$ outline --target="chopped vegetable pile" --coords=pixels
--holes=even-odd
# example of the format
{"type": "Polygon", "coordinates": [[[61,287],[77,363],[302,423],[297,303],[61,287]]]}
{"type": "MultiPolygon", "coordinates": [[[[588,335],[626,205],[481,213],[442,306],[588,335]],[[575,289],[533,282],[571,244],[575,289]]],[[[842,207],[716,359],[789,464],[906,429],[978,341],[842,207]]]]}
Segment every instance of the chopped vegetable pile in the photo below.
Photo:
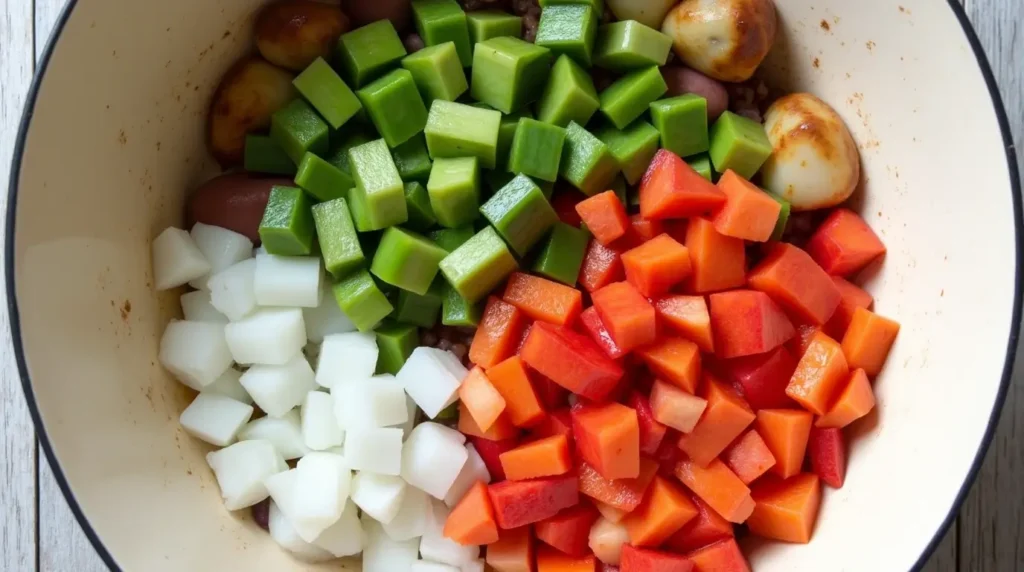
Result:
{"type": "Polygon", "coordinates": [[[872,311],[873,297],[854,283],[859,272],[882,257],[886,248],[860,215],[841,206],[859,180],[859,160],[846,127],[832,109],[809,94],[787,94],[760,114],[725,110],[723,83],[747,81],[772,44],[777,23],[771,0],[753,1],[756,23],[733,21],[732,0],[684,0],[643,11],[637,1],[541,0],[536,28],[523,40],[523,17],[494,10],[466,12],[456,0],[399,1],[390,20],[353,12],[354,24],[339,8],[302,0],[280,0],[257,17],[258,57],[247,57],[226,76],[211,111],[211,151],[225,166],[245,169],[207,182],[189,201],[191,232],[169,227],[152,242],[156,289],[193,287],[180,297],[184,319],[168,323],[160,344],[160,361],[173,376],[199,393],[179,418],[186,432],[218,448],[207,456],[228,511],[249,509],[282,547],[306,562],[360,555],[366,572],[534,571],[749,571],[735,536],[740,523],[753,535],[794,544],[811,541],[824,485],[842,487],[848,458],[843,429],[875,408],[872,380],[881,372],[900,325],[872,311]],[[709,48],[709,25],[757,35],[741,62],[730,60],[730,45],[709,48]],[[220,102],[276,93],[243,121],[220,102]],[[789,220],[822,211],[814,233],[801,237],[789,220]],[[281,22],[310,29],[285,39],[272,33],[281,22]],[[672,53],[692,70],[668,63],[672,53]],[[401,37],[411,20],[417,34],[401,37]]]}

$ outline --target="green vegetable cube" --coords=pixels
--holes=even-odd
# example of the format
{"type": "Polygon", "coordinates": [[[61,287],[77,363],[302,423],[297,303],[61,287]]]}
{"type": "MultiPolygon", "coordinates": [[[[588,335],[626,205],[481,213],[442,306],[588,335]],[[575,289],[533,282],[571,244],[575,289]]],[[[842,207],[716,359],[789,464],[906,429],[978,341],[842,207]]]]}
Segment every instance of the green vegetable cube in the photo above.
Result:
{"type": "Polygon", "coordinates": [[[633,122],[622,130],[610,125],[604,125],[595,132],[596,137],[605,143],[617,161],[626,180],[630,184],[636,184],[647,170],[651,160],[659,147],[660,134],[656,128],[641,119],[633,122]]]}
{"type": "Polygon", "coordinates": [[[785,199],[773,193],[765,192],[773,199],[780,204],[781,208],[776,224],[775,228],[769,239],[771,241],[781,241],[786,228],[791,212],[791,203],[785,199]]]}
{"type": "Polygon", "coordinates": [[[306,100],[313,106],[332,128],[338,129],[358,112],[362,107],[358,99],[352,91],[323,58],[317,58],[301,73],[293,80],[293,84],[306,100]]]}
{"type": "Polygon", "coordinates": [[[571,287],[575,287],[584,258],[589,239],[588,233],[583,230],[558,221],[552,229],[542,249],[534,262],[533,271],[540,275],[565,284],[571,287]]]}
{"type": "Polygon", "coordinates": [[[726,110],[712,126],[710,133],[710,156],[716,172],[723,173],[730,168],[742,177],[749,179],[757,172],[772,153],[772,147],[762,124],[726,110]]]}
{"type": "Polygon", "coordinates": [[[444,295],[442,299],[442,315],[441,320],[443,325],[449,326],[466,327],[474,327],[478,325],[482,316],[483,308],[483,303],[471,304],[449,285],[445,283],[444,295]]]}
{"type": "Polygon", "coordinates": [[[245,141],[243,165],[246,171],[257,173],[273,174],[290,176],[296,174],[296,165],[278,144],[268,135],[259,135],[251,134],[246,136],[245,141]]]}
{"type": "Polygon", "coordinates": [[[600,94],[600,108],[602,112],[617,128],[622,129],[648,110],[649,105],[667,92],[668,88],[658,67],[651,67],[628,73],[617,80],[600,94]]]}
{"type": "Polygon", "coordinates": [[[554,54],[563,54],[569,56],[582,65],[587,67],[591,65],[593,47],[597,30],[597,16],[594,10],[588,6],[575,4],[571,5],[555,5],[543,9],[537,30],[535,44],[551,49],[554,54]]]}
{"type": "Polygon", "coordinates": [[[701,154],[687,158],[686,161],[692,169],[693,168],[699,174],[711,182],[713,179],[713,171],[710,157],[706,152],[701,154]]]}
{"type": "Polygon", "coordinates": [[[320,201],[327,201],[345,196],[347,192],[354,184],[351,176],[325,160],[312,153],[307,152],[300,163],[294,179],[294,183],[320,201]]]}
{"type": "Polygon", "coordinates": [[[626,20],[605,24],[599,27],[593,56],[594,65],[615,71],[624,72],[648,67],[665,65],[673,42],[669,36],[634,20],[626,20]]]}
{"type": "Polygon", "coordinates": [[[390,227],[384,233],[373,258],[370,270],[372,274],[388,284],[422,295],[426,294],[438,271],[438,264],[448,253],[425,237],[398,227],[390,227]]]}
{"type": "Polygon", "coordinates": [[[405,57],[402,61],[402,66],[411,73],[424,101],[429,105],[436,99],[454,101],[468,90],[468,82],[454,43],[446,42],[435,46],[427,47],[405,57]]]}
{"type": "Polygon", "coordinates": [[[568,56],[563,55],[556,60],[537,107],[537,119],[563,128],[572,121],[585,126],[601,105],[592,79],[588,72],[568,56]]]}
{"type": "Polygon", "coordinates": [[[390,20],[382,19],[341,35],[337,49],[337,61],[344,70],[347,79],[355,88],[360,88],[377,78],[396,65],[408,53],[390,20]]]}
{"type": "Polygon", "coordinates": [[[361,130],[355,130],[347,133],[343,136],[338,136],[332,137],[331,147],[324,159],[350,176],[352,172],[348,156],[348,151],[352,148],[374,140],[376,136],[372,136],[361,130]]]}
{"type": "Polygon", "coordinates": [[[566,138],[559,170],[562,177],[588,196],[607,190],[608,185],[619,171],[619,165],[609,148],[599,139],[574,122],[570,122],[566,130],[566,138]]]}
{"type": "Polygon", "coordinates": [[[484,297],[517,269],[517,263],[505,243],[494,228],[487,226],[443,259],[440,264],[440,270],[456,292],[472,305],[484,297]]]}
{"type": "Polygon", "coordinates": [[[358,91],[358,97],[367,110],[375,127],[390,147],[395,147],[403,143],[422,131],[426,124],[427,112],[410,71],[403,69],[396,69],[369,84],[358,91]]]}
{"type": "Polygon", "coordinates": [[[435,159],[427,185],[430,203],[439,224],[452,228],[470,223],[476,218],[480,197],[480,179],[477,159],[473,157],[435,159]]]}
{"type": "Polygon", "coordinates": [[[359,331],[364,332],[372,331],[377,324],[393,311],[393,307],[387,297],[381,290],[368,272],[364,269],[360,269],[345,277],[333,286],[332,292],[339,307],[345,315],[349,318],[359,331]]]}
{"type": "Polygon", "coordinates": [[[401,178],[406,181],[418,181],[425,182],[429,176],[432,163],[426,147],[424,135],[418,134],[392,150],[392,156],[401,178]]]}
{"type": "Polygon", "coordinates": [[[599,17],[603,14],[604,4],[604,0],[540,0],[539,5],[543,8],[547,8],[552,6],[571,5],[583,5],[588,6],[594,10],[599,17]]]}
{"type": "Polygon", "coordinates": [[[467,14],[467,18],[471,42],[476,43],[485,41],[495,37],[508,36],[517,38],[522,36],[522,18],[497,10],[473,11],[467,14]]]}
{"type": "Polygon", "coordinates": [[[508,165],[509,157],[515,135],[520,119],[526,117],[532,119],[532,114],[527,108],[520,111],[502,116],[499,128],[499,132],[496,161],[495,169],[504,172],[508,165]]]}
{"type": "Polygon", "coordinates": [[[365,260],[346,200],[342,197],[312,206],[312,213],[322,257],[327,271],[337,278],[342,277],[360,266],[365,260]]]}
{"type": "Polygon", "coordinates": [[[475,46],[470,90],[473,98],[505,113],[511,113],[537,100],[540,96],[551,67],[551,55],[548,49],[517,38],[502,36],[479,43],[475,46]]]}
{"type": "Polygon", "coordinates": [[[296,99],[272,115],[271,120],[270,136],[295,164],[299,163],[306,152],[322,155],[328,151],[329,145],[329,127],[306,102],[300,99],[296,99]]]}
{"type": "Polygon", "coordinates": [[[424,232],[434,226],[437,222],[432,210],[428,193],[426,189],[421,183],[415,181],[405,184],[405,196],[408,213],[408,220],[406,225],[413,230],[424,232]]]}
{"type": "Polygon", "coordinates": [[[397,374],[413,351],[419,344],[419,336],[418,329],[412,325],[394,323],[387,321],[375,330],[376,339],[379,352],[376,370],[376,374],[397,374]]]}
{"type": "Polygon", "coordinates": [[[349,159],[356,185],[350,196],[350,204],[357,227],[361,232],[376,230],[403,223],[408,219],[404,193],[404,186],[385,141],[379,139],[349,149],[349,159]]]}
{"type": "Polygon", "coordinates": [[[417,30],[426,47],[433,46],[448,42],[454,43],[463,67],[469,67],[472,63],[472,48],[466,14],[455,0],[414,0],[411,4],[417,30]]]}
{"type": "Polygon", "coordinates": [[[314,231],[314,223],[311,210],[312,205],[306,194],[299,188],[280,186],[274,186],[271,190],[268,200],[258,231],[261,240],[268,253],[277,255],[296,256],[309,255],[312,250],[314,231]]]}
{"type": "Polygon", "coordinates": [[[436,244],[450,253],[474,236],[475,231],[472,225],[466,225],[461,227],[451,228],[444,228],[431,231],[427,236],[436,244]]]}
{"type": "Polygon", "coordinates": [[[424,296],[404,290],[400,290],[398,296],[392,318],[399,322],[429,328],[433,327],[436,323],[442,306],[442,298],[446,284],[443,277],[439,277],[433,284],[430,290],[424,296]],[[440,286],[436,291],[434,285],[440,286]]]}
{"type": "Polygon", "coordinates": [[[498,111],[484,109],[464,104],[439,100],[435,100],[431,106],[424,132],[429,153],[435,160],[440,158],[477,157],[482,168],[495,168],[501,116],[498,111]]]}
{"type": "Polygon", "coordinates": [[[558,220],[557,215],[539,187],[526,175],[518,175],[481,206],[480,211],[502,237],[518,255],[523,256],[539,241],[558,220]]]}
{"type": "Polygon", "coordinates": [[[685,157],[708,151],[709,145],[707,111],[707,101],[697,94],[685,94],[679,96],[652,102],[650,106],[652,121],[660,133],[662,147],[680,156],[685,157]]]}
{"type": "Polygon", "coordinates": [[[558,175],[558,169],[565,137],[565,129],[528,118],[523,118],[519,120],[512,144],[509,159],[509,171],[522,174],[552,182],[556,180],[558,175]]]}

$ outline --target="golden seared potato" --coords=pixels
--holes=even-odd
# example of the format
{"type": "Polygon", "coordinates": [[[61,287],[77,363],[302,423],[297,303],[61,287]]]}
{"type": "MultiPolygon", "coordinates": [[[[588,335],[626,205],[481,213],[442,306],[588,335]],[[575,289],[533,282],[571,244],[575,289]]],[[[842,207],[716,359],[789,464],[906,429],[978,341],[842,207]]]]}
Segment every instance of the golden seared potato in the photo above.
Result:
{"type": "Polygon", "coordinates": [[[777,16],[772,0],[684,0],[668,13],[661,27],[662,31],[672,38],[674,51],[686,65],[715,79],[728,82],[742,82],[750,78],[766,56],[774,42],[777,29],[777,16]]]}
{"type": "Polygon", "coordinates": [[[342,6],[345,11],[352,19],[355,26],[359,26],[383,19],[389,19],[400,34],[406,32],[410,26],[412,17],[411,0],[342,0],[342,6]]]}
{"type": "Polygon", "coordinates": [[[607,7],[615,16],[619,20],[635,20],[651,28],[659,29],[668,11],[676,4],[677,0],[606,0],[607,7]]]}
{"type": "Polygon", "coordinates": [[[255,24],[255,39],[258,50],[265,59],[278,66],[295,71],[301,71],[317,58],[327,56],[336,44],[340,35],[349,29],[349,19],[338,6],[309,0],[283,0],[267,5],[258,15],[255,24]]]}
{"type": "Polygon", "coordinates": [[[249,56],[239,61],[225,74],[214,96],[208,116],[208,141],[212,155],[225,167],[242,163],[245,136],[249,133],[268,128],[270,124],[271,115],[295,97],[291,73],[275,66],[259,57],[249,56]]]}
{"type": "Polygon", "coordinates": [[[860,179],[860,165],[857,147],[845,123],[831,107],[816,97],[806,93],[796,93],[785,96],[773,103],[765,114],[765,128],[774,151],[761,170],[763,187],[789,200],[794,210],[803,211],[832,207],[843,202],[853,193],[860,179]]]}

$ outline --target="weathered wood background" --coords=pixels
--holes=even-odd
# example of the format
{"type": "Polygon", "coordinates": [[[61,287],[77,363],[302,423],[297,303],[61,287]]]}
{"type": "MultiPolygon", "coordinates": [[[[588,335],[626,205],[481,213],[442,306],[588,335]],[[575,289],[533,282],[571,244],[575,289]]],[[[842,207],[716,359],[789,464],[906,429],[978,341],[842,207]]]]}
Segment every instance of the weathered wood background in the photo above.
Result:
{"type": "MultiPolygon", "coordinates": [[[[75,522],[36,443],[31,421],[25,406],[9,340],[0,340],[0,483],[0,571],[83,572],[102,571],[104,567],[75,522]]],[[[999,430],[979,477],[957,521],[925,569],[931,572],[1004,572],[1024,569],[1024,391],[1019,386],[1024,373],[1022,362],[1009,393],[999,430]]],[[[5,181],[22,107],[34,69],[65,0],[0,0],[0,181],[5,181]]],[[[999,81],[1017,143],[1024,141],[1024,5],[1019,0],[966,0],[966,9],[977,30],[999,81]]],[[[7,315],[0,311],[0,336],[7,337],[7,315]]],[[[1024,160],[1024,146],[1018,146],[1018,162],[1024,160]]],[[[0,193],[0,213],[7,195],[0,193]]]]}

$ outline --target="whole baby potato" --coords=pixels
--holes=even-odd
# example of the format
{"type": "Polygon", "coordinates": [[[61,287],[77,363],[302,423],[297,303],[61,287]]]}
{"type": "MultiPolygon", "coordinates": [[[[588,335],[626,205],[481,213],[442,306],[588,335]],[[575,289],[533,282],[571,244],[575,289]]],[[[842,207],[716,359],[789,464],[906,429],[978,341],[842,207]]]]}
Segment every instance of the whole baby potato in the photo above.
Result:
{"type": "Polygon", "coordinates": [[[300,72],[318,57],[326,57],[336,44],[340,35],[349,29],[348,19],[338,6],[309,0],[282,0],[267,5],[258,15],[255,24],[255,39],[258,50],[265,59],[278,66],[300,72]]]}
{"type": "Polygon", "coordinates": [[[672,38],[674,51],[685,64],[717,80],[729,82],[741,82],[749,79],[768,53],[775,39],[777,28],[777,16],[772,0],[684,0],[668,13],[662,25],[662,31],[672,38]]]}
{"type": "Polygon", "coordinates": [[[607,0],[606,5],[618,20],[635,20],[651,28],[659,29],[666,15],[677,0],[607,0]]]}
{"type": "Polygon", "coordinates": [[[410,26],[412,17],[410,0],[342,0],[342,7],[352,20],[354,25],[358,27],[378,20],[389,19],[400,34],[408,30],[410,26]]]}
{"type": "Polygon", "coordinates": [[[244,172],[219,175],[202,184],[189,196],[186,207],[187,228],[198,222],[230,229],[244,235],[258,244],[260,240],[258,230],[272,187],[276,185],[293,186],[293,180],[282,178],[259,177],[244,172]]]}
{"type": "Polygon", "coordinates": [[[242,162],[246,134],[269,127],[271,115],[290,101],[295,95],[291,73],[277,67],[258,57],[246,57],[235,64],[224,76],[215,93],[208,116],[208,141],[211,153],[224,166],[236,165],[242,162]]]}
{"type": "Polygon", "coordinates": [[[674,96],[692,93],[703,97],[707,103],[708,121],[715,121],[729,106],[729,94],[725,87],[718,81],[696,71],[682,66],[665,66],[660,69],[669,90],[667,95],[674,96]]]}

